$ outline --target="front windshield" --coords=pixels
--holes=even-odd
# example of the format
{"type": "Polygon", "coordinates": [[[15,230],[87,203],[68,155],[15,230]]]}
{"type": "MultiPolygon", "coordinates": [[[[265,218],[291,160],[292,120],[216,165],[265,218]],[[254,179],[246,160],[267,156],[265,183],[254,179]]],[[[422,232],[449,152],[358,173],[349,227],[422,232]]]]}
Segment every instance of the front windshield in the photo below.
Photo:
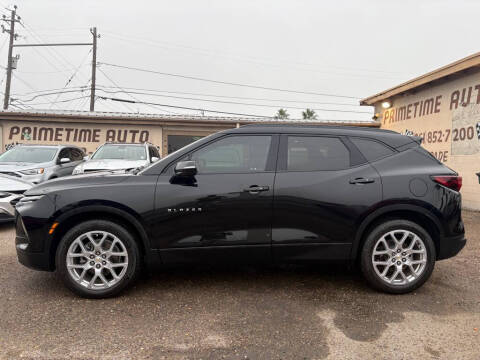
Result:
{"type": "Polygon", "coordinates": [[[98,160],[103,159],[132,160],[147,160],[145,146],[141,145],[122,145],[112,144],[110,145],[105,145],[100,148],[96,151],[92,157],[92,159],[98,160]]]}
{"type": "Polygon", "coordinates": [[[17,146],[0,155],[0,162],[16,162],[35,163],[39,163],[48,162],[54,159],[57,149],[55,148],[42,147],[30,146],[17,146]]]}

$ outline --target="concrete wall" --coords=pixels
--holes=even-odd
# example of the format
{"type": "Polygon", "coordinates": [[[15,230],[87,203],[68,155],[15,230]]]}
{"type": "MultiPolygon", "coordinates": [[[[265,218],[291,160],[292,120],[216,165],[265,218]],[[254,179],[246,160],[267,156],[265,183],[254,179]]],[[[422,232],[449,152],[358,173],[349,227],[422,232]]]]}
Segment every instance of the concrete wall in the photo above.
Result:
{"type": "Polygon", "coordinates": [[[463,196],[463,204],[465,208],[480,210],[480,185],[475,173],[480,171],[480,72],[467,75],[446,81],[441,84],[428,87],[415,93],[394,97],[391,108],[383,109],[380,103],[375,105],[375,113],[381,114],[379,119],[382,128],[394,130],[403,133],[410,133],[425,138],[422,145],[440,160],[463,176],[463,186],[461,192],[463,196]]]}

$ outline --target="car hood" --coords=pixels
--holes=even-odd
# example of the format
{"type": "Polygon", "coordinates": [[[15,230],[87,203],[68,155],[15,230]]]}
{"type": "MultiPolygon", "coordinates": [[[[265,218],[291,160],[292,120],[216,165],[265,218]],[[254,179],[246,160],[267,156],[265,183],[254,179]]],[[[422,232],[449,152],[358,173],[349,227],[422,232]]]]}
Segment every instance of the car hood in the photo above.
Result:
{"type": "Polygon", "coordinates": [[[38,163],[16,162],[0,162],[0,172],[11,172],[25,170],[35,168],[39,168],[51,166],[49,162],[42,163],[38,163]]]}
{"type": "Polygon", "coordinates": [[[106,159],[98,160],[92,159],[94,160],[89,160],[83,163],[78,166],[80,168],[84,170],[82,171],[103,170],[127,169],[131,169],[146,165],[149,162],[146,160],[134,160],[112,159],[106,159]]]}
{"type": "Polygon", "coordinates": [[[106,172],[97,172],[89,174],[82,174],[71,176],[67,176],[50,180],[35,186],[26,192],[24,194],[28,196],[46,194],[58,191],[67,190],[99,185],[106,185],[119,183],[125,180],[125,179],[135,175],[122,173],[113,173],[104,171],[106,172]]]}
{"type": "Polygon", "coordinates": [[[13,177],[4,175],[0,175],[0,191],[5,192],[9,192],[20,193],[25,191],[33,187],[35,185],[27,181],[13,177]]]}

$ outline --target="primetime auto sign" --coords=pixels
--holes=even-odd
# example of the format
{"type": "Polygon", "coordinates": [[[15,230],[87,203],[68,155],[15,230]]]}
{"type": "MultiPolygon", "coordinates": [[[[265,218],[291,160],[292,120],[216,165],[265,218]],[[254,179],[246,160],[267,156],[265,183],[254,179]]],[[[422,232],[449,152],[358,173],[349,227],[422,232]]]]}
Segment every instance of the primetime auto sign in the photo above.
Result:
{"type": "Polygon", "coordinates": [[[8,140],[15,142],[26,142],[24,141],[41,142],[70,143],[94,143],[115,142],[126,143],[145,142],[149,141],[150,133],[148,130],[136,129],[119,129],[97,128],[87,128],[37,126],[11,126],[8,133],[8,140]]]}
{"type": "MultiPolygon", "coordinates": [[[[385,110],[383,116],[383,124],[390,124],[406,120],[420,118],[428,115],[440,113],[441,109],[443,95],[435,95],[423,98],[395,108],[395,107],[385,110]]],[[[480,84],[452,91],[449,97],[449,110],[453,111],[457,109],[461,106],[465,107],[471,104],[480,104],[480,84]]]]}

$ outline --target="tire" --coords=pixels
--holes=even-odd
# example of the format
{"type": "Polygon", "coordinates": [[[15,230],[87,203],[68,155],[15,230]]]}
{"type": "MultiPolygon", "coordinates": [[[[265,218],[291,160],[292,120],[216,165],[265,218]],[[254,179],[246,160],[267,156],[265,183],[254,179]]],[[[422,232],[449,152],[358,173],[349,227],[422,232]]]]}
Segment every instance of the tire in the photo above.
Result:
{"type": "Polygon", "coordinates": [[[362,272],[368,283],[375,289],[392,294],[403,294],[413,291],[423,285],[433,273],[436,257],[436,250],[432,238],[424,228],[414,222],[406,220],[390,220],[378,225],[368,234],[362,249],[360,261],[362,272]]]}
{"type": "Polygon", "coordinates": [[[115,296],[135,281],[141,270],[141,259],[138,246],[132,235],[123,227],[113,222],[102,220],[91,220],[79,224],[67,232],[61,240],[56,252],[56,268],[66,287],[83,298],[105,298],[115,296]]]}

